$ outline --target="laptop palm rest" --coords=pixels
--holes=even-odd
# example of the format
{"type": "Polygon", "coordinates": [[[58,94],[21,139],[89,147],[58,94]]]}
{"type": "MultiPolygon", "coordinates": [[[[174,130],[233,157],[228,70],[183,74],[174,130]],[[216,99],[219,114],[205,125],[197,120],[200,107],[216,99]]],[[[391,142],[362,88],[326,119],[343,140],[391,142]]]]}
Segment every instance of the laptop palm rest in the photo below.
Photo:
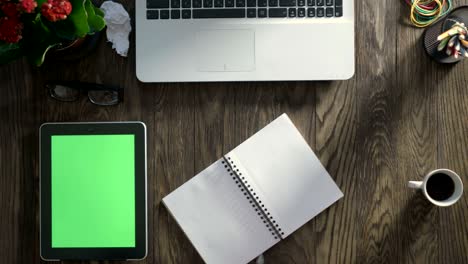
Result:
{"type": "Polygon", "coordinates": [[[203,72],[246,72],[255,70],[255,34],[253,30],[241,30],[234,29],[230,30],[203,30],[195,33],[195,38],[197,57],[197,70],[203,72]]]}

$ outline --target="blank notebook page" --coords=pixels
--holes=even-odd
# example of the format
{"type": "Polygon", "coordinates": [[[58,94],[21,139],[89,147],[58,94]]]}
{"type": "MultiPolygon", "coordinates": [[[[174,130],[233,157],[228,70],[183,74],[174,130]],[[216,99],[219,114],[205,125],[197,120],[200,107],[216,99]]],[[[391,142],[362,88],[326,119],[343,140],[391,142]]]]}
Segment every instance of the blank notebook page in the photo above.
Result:
{"type": "Polygon", "coordinates": [[[287,115],[283,114],[271,123],[226,155],[243,171],[250,184],[268,209],[280,229],[283,239],[343,196],[339,189],[287,115]]]}
{"type": "Polygon", "coordinates": [[[218,160],[200,173],[164,198],[163,202],[191,241],[206,263],[247,263],[279,241],[271,233],[249,203],[240,189],[222,163],[222,160],[218,160]]]}

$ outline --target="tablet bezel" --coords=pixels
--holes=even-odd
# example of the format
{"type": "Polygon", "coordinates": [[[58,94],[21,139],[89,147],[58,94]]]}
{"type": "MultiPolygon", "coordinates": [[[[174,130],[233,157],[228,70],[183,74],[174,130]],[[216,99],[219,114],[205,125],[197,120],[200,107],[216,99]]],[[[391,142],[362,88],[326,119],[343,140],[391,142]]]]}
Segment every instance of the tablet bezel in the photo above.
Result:
{"type": "Polygon", "coordinates": [[[41,258],[45,260],[137,260],[145,258],[147,253],[147,178],[146,127],[144,123],[140,122],[100,122],[90,123],[45,123],[40,128],[40,238],[40,250],[41,258]],[[52,248],[51,233],[51,139],[52,135],[114,135],[117,134],[131,134],[135,135],[135,238],[136,246],[131,248],[52,248]]]}

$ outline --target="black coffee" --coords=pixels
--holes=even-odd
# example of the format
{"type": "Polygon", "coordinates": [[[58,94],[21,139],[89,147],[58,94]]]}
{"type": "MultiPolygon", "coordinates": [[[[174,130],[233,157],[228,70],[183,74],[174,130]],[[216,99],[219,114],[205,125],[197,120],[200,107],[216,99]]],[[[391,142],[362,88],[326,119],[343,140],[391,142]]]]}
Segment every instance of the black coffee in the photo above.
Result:
{"type": "Polygon", "coordinates": [[[433,199],[439,201],[443,201],[451,197],[455,190],[455,185],[451,177],[445,174],[441,173],[436,173],[430,177],[426,184],[426,189],[429,196],[433,199]]]}

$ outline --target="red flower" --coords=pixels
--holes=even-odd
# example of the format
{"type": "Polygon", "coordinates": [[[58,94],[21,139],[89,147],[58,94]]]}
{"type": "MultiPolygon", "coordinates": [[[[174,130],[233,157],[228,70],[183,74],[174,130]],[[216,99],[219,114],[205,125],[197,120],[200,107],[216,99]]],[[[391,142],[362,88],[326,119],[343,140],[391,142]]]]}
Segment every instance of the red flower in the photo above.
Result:
{"type": "Polygon", "coordinates": [[[37,2],[34,0],[19,0],[19,5],[20,5],[22,10],[26,13],[32,13],[37,6],[37,2]]]}
{"type": "Polygon", "coordinates": [[[9,2],[10,3],[6,3],[2,5],[1,4],[1,9],[4,14],[8,17],[15,17],[19,16],[19,9],[17,4],[9,2]]]}
{"type": "Polygon", "coordinates": [[[18,17],[3,17],[1,18],[0,19],[0,40],[9,43],[16,43],[21,40],[22,36],[21,37],[21,32],[23,28],[23,24],[21,22],[18,17]]]}
{"type": "Polygon", "coordinates": [[[41,5],[41,14],[48,20],[53,22],[66,19],[69,14],[70,14],[72,10],[72,6],[69,0],[49,0],[41,5]]]}

